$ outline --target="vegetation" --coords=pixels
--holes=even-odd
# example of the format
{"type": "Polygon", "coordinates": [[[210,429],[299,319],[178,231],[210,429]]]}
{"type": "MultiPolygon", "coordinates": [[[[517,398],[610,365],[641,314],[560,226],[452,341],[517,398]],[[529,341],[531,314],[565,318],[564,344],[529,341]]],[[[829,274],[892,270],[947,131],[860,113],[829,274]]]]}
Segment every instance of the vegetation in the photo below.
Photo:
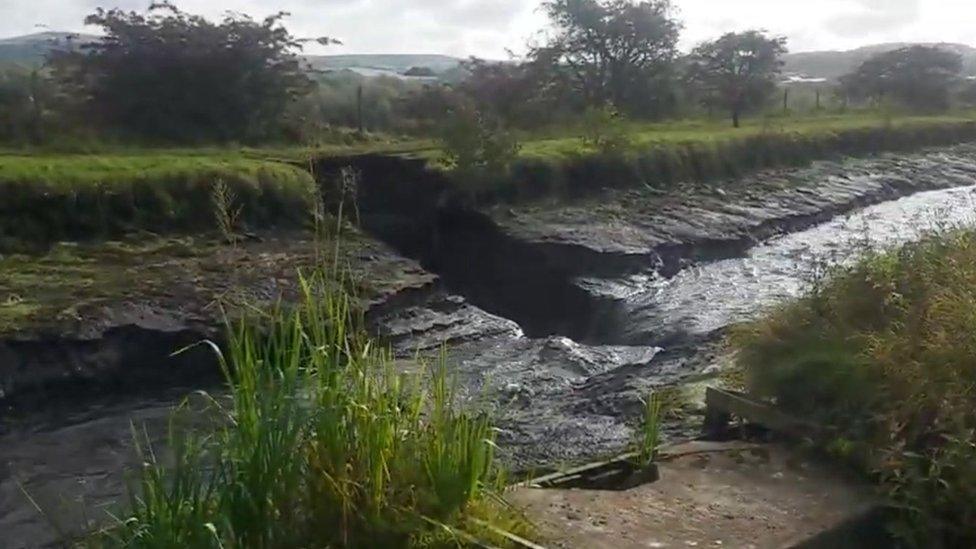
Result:
{"type": "Polygon", "coordinates": [[[637,450],[637,464],[641,467],[646,467],[653,463],[657,456],[660,444],[662,415],[664,403],[660,395],[651,392],[643,401],[644,406],[640,427],[637,431],[637,439],[635,443],[637,450]]]}
{"type": "Polygon", "coordinates": [[[57,50],[50,60],[54,78],[73,101],[71,109],[85,113],[107,129],[151,140],[187,142],[266,139],[275,136],[290,100],[309,91],[311,83],[296,54],[302,45],[280,23],[284,14],[273,15],[258,23],[243,15],[229,14],[217,25],[199,16],[186,14],[168,2],[152,3],[146,15],[114,9],[107,11],[100,9],[85,19],[86,24],[101,27],[104,37],[79,49],[57,50]]]}
{"type": "Polygon", "coordinates": [[[388,353],[364,337],[358,316],[335,274],[305,278],[301,303],[291,312],[277,310],[231,327],[227,354],[221,358],[231,395],[211,401],[217,424],[215,433],[171,431],[175,462],[166,466],[150,448],[144,448],[146,462],[125,518],[88,540],[91,547],[447,547],[469,543],[473,537],[499,542],[482,524],[523,528],[520,518],[498,498],[505,478],[494,462],[494,433],[487,417],[459,410],[451,383],[443,366],[431,372],[397,372],[388,353]]]}
{"type": "Polygon", "coordinates": [[[702,44],[695,49],[690,58],[688,78],[706,104],[714,104],[730,112],[734,128],[739,128],[742,113],[762,107],[776,88],[776,81],[782,66],[781,56],[786,52],[786,39],[779,37],[771,38],[756,30],[742,33],[729,33],[715,41],[702,44]]]}
{"type": "Polygon", "coordinates": [[[788,412],[823,423],[837,429],[834,438],[823,443],[870,474],[884,487],[899,515],[893,531],[912,547],[971,547],[976,540],[976,420],[974,395],[976,352],[976,233],[971,230],[946,230],[898,250],[872,252],[859,264],[838,270],[817,284],[807,297],[776,310],[769,317],[736,330],[732,338],[752,392],[770,398],[788,412]]]}
{"type": "Polygon", "coordinates": [[[518,157],[508,170],[495,173],[491,185],[480,189],[482,203],[518,202],[547,197],[575,197],[597,193],[604,189],[644,186],[662,189],[679,182],[696,181],[702,182],[738,176],[760,168],[804,165],[813,160],[837,154],[869,154],[884,150],[908,150],[919,147],[953,143],[972,138],[976,133],[976,125],[967,115],[947,115],[938,117],[904,117],[884,119],[873,116],[849,116],[794,118],[750,121],[738,129],[713,123],[694,122],[654,125],[615,122],[597,132],[602,139],[619,136],[611,141],[622,144],[606,150],[595,150],[591,139],[563,137],[525,141],[518,157]]]}
{"type": "Polygon", "coordinates": [[[671,17],[672,6],[669,0],[658,0],[634,2],[623,0],[552,0],[542,4],[556,32],[548,43],[534,49],[530,56],[550,73],[550,81],[558,86],[565,85],[583,106],[602,106],[608,104],[636,113],[661,112],[662,104],[669,98],[660,96],[677,53],[680,24],[671,17]]]}
{"type": "Polygon", "coordinates": [[[235,204],[229,205],[246,227],[301,226],[304,222],[315,183],[308,171],[285,164],[230,156],[164,154],[108,155],[4,156],[0,166],[0,194],[5,198],[0,204],[0,248],[17,248],[19,243],[47,243],[66,238],[89,238],[112,236],[133,231],[184,231],[214,227],[213,195],[215,182],[221,181],[234,196],[235,204]]]}
{"type": "Polygon", "coordinates": [[[912,46],[876,55],[865,62],[854,72],[841,78],[842,91],[848,98],[856,100],[869,100],[879,104],[888,96],[916,110],[946,110],[950,105],[950,92],[962,69],[962,59],[959,54],[936,47],[922,46],[912,46]]]}

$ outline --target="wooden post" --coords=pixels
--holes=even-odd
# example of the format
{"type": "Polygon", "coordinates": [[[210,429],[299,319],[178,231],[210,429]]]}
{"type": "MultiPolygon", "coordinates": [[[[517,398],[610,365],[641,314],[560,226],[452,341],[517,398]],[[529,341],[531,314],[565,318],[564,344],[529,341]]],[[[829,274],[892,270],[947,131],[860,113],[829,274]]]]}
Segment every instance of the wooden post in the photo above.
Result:
{"type": "Polygon", "coordinates": [[[784,113],[788,112],[789,108],[789,88],[784,88],[783,105],[783,109],[784,113]]]}
{"type": "Polygon", "coordinates": [[[816,110],[819,111],[821,110],[821,90],[818,88],[816,91],[816,110]]]}

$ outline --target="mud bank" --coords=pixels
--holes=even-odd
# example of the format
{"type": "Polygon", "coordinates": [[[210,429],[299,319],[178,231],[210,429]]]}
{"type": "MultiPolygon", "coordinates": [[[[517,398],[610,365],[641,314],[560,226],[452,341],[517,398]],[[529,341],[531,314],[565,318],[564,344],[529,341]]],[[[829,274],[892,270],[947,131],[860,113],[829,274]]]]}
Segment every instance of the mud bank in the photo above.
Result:
{"type": "MultiPolygon", "coordinates": [[[[448,287],[483,309],[518,322],[531,338],[560,334],[584,343],[653,345],[673,342],[673,334],[633,336],[632,321],[619,306],[627,297],[604,282],[638,275],[670,278],[691,265],[741,256],[757,244],[782,234],[797,232],[861,208],[925,191],[971,185],[976,175],[976,145],[965,144],[943,149],[910,154],[887,154],[872,158],[817,162],[809,168],[767,171],[717,184],[691,184],[665,192],[648,188],[637,190],[608,190],[599,197],[477,210],[451,206],[429,207],[424,210],[364,209],[367,229],[444,278],[448,287]]],[[[366,188],[366,194],[382,194],[383,190],[366,188]]]]}
{"type": "MultiPolygon", "coordinates": [[[[367,309],[370,330],[392,346],[407,368],[417,354],[435,361],[443,352],[470,404],[493,409],[500,431],[500,458],[516,469],[539,468],[616,452],[631,440],[630,421],[650,388],[679,384],[722,367],[725,356],[715,333],[763,306],[766,298],[740,306],[758,286],[774,288],[769,300],[800,286],[800,273],[770,271],[775,277],[744,286],[742,274],[726,279],[723,272],[756,273],[769,265],[750,254],[767,246],[778,252],[776,266],[800,257],[809,264],[827,248],[860,235],[862,223],[879,224],[898,238],[912,238],[908,225],[927,207],[948,207],[960,221],[974,202],[964,189],[922,192],[976,184],[976,145],[962,145],[938,151],[823,163],[799,170],[765,172],[721,185],[690,185],[664,193],[649,190],[612,191],[579,201],[477,210],[423,199],[402,180],[424,175],[423,165],[387,160],[366,167],[359,194],[363,225],[374,237],[357,235],[341,253],[353,270],[367,309]],[[855,210],[849,223],[813,225],[855,210]],[[684,302],[684,288],[706,288],[684,302]],[[795,230],[796,241],[774,238],[795,230]],[[692,276],[714,266],[709,276],[692,276]],[[858,208],[886,201],[873,210],[858,208]],[[893,199],[917,193],[906,202],[893,199]],[[803,246],[810,239],[824,246],[803,246]]],[[[8,397],[47,394],[54,388],[90,387],[100,398],[73,404],[58,416],[18,420],[0,440],[0,529],[34,547],[57,538],[44,518],[31,512],[18,487],[72,501],[75,508],[112,505],[123,491],[123,469],[133,466],[131,421],[147,421],[157,439],[168,412],[205,378],[180,379],[167,375],[140,383],[140,370],[173,372],[173,366],[129,355],[145,349],[154,352],[220,330],[213,304],[232,296],[265,305],[294,296],[294,270],[317,261],[317,251],[301,238],[269,235],[235,248],[182,246],[155,256],[142,249],[132,255],[73,248],[72,276],[44,279],[23,260],[14,281],[0,280],[0,291],[17,295],[18,313],[0,311],[0,349],[9,354],[1,369],[8,397]],[[121,378],[160,390],[154,398],[107,390],[121,378]],[[89,280],[109,280],[107,287],[93,288],[89,280]],[[92,456],[64,461],[63,455],[92,456]],[[228,295],[243,288],[247,295],[228,295]]],[[[213,374],[212,367],[199,364],[186,369],[213,374]]],[[[852,254],[855,248],[835,245],[840,254],[852,254]]]]}

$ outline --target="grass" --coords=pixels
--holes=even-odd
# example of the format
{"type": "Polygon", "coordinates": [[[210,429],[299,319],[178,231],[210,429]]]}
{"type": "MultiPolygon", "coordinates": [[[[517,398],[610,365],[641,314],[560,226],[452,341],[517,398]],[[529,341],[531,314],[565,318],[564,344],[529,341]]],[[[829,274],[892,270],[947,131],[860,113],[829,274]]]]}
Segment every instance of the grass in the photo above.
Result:
{"type": "Polygon", "coordinates": [[[820,443],[877,480],[898,511],[892,530],[910,547],[973,547],[976,541],[976,395],[976,231],[946,230],[898,250],[873,252],[859,264],[839,270],[816,286],[809,296],[781,308],[762,320],[737,328],[731,337],[751,392],[773,399],[785,411],[835,427],[837,435],[820,443]]]}
{"type": "Polygon", "coordinates": [[[469,545],[474,538],[504,545],[495,528],[525,531],[524,521],[500,499],[505,477],[494,461],[494,431],[488,416],[458,409],[451,381],[443,367],[407,374],[396,371],[390,354],[364,337],[359,317],[336,275],[318,275],[302,280],[303,299],[291,312],[277,309],[231,327],[227,353],[221,356],[230,396],[212,401],[220,420],[216,432],[174,432],[172,464],[145,448],[147,462],[133,490],[131,504],[121,520],[87,540],[89,547],[215,547],[452,547],[469,545]]]}
{"type": "Polygon", "coordinates": [[[600,147],[592,136],[593,128],[563,129],[560,137],[536,136],[523,142],[519,156],[504,173],[489,174],[478,179],[458,182],[458,189],[481,204],[516,203],[555,198],[569,199],[596,194],[606,188],[648,187],[664,189],[681,182],[703,182],[740,176],[759,169],[805,165],[812,161],[838,155],[861,155],[951,144],[976,138],[976,114],[967,111],[937,116],[883,115],[872,113],[748,119],[740,130],[715,121],[680,121],[663,124],[640,124],[619,120],[602,129],[605,136],[612,137],[613,147],[600,147]]]}
{"type": "MultiPolygon", "coordinates": [[[[634,148],[640,149],[666,145],[680,145],[718,143],[772,134],[792,134],[798,136],[822,136],[834,133],[879,128],[900,129],[925,127],[976,121],[976,112],[961,111],[942,115],[885,114],[878,112],[855,112],[844,114],[830,114],[803,116],[760,117],[744,119],[741,129],[733,128],[726,120],[685,120],[654,124],[630,122],[623,123],[623,128],[634,148]]],[[[525,141],[521,156],[527,158],[563,158],[594,151],[576,135],[583,135],[584,128],[571,130],[572,138],[561,135],[543,135],[525,141]]]]}
{"type": "Polygon", "coordinates": [[[239,202],[233,206],[241,208],[241,221],[249,228],[272,226],[299,226],[305,223],[315,183],[308,171],[282,163],[229,156],[183,155],[148,153],[135,155],[49,155],[29,156],[9,155],[0,158],[0,243],[0,249],[15,247],[18,242],[46,243],[69,238],[107,237],[140,230],[159,232],[188,231],[213,228],[216,220],[212,202],[213,185],[223,181],[239,202]]]}
{"type": "Polygon", "coordinates": [[[634,445],[637,450],[637,464],[641,467],[646,467],[653,463],[657,456],[658,447],[660,447],[662,414],[664,401],[657,393],[651,393],[643,400],[643,413],[640,425],[636,432],[636,439],[634,445]]]}
{"type": "MultiPolygon", "coordinates": [[[[222,216],[214,207],[214,185],[221,180],[238,203],[224,205],[223,212],[239,212],[242,230],[278,226],[291,227],[305,224],[314,206],[314,177],[306,168],[310,159],[379,154],[408,154],[426,159],[436,168],[444,157],[430,140],[394,140],[306,147],[164,149],[129,149],[115,145],[95,154],[75,154],[48,150],[0,152],[0,251],[46,246],[58,240],[112,237],[141,230],[168,234],[214,228],[222,216]]],[[[604,188],[646,186],[662,189],[679,182],[723,179],[770,167],[795,166],[838,154],[862,154],[948,144],[976,138],[976,117],[968,111],[936,116],[888,115],[868,113],[751,119],[738,131],[722,121],[677,121],[659,124],[620,122],[612,133],[623,145],[602,151],[584,128],[559,128],[523,136],[521,149],[509,167],[456,181],[455,192],[482,205],[525,202],[545,198],[571,198],[597,193],[604,188]]],[[[440,197],[428,197],[431,204],[440,197]]]]}

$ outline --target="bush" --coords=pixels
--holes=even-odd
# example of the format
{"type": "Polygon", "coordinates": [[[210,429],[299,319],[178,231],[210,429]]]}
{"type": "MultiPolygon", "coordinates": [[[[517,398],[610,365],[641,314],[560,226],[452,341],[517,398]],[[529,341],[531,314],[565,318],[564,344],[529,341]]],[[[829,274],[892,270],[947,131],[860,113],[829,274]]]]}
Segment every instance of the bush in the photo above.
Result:
{"type": "Polygon", "coordinates": [[[591,107],[586,110],[582,119],[584,133],[581,138],[584,146],[605,154],[622,153],[633,146],[628,129],[620,113],[612,106],[604,106],[602,107],[591,107]]]}
{"type": "Polygon", "coordinates": [[[468,108],[459,108],[453,112],[442,129],[441,139],[447,165],[454,173],[456,178],[466,185],[477,188],[480,183],[486,183],[491,180],[505,178],[520,149],[520,144],[513,134],[503,128],[497,120],[490,119],[478,111],[468,108]]]}
{"type": "Polygon", "coordinates": [[[215,410],[223,419],[214,433],[174,434],[175,464],[165,468],[149,453],[126,519],[88,540],[92,547],[420,547],[465,545],[474,537],[501,543],[483,526],[488,523],[509,527],[521,521],[497,496],[504,479],[494,460],[494,432],[487,416],[458,410],[455,394],[443,366],[429,373],[397,371],[389,354],[363,336],[360,315],[354,312],[337,276],[318,276],[302,281],[304,299],[293,312],[273,311],[270,316],[241,323],[230,331],[226,362],[222,361],[230,392],[228,404],[215,410]]]}
{"type": "Polygon", "coordinates": [[[770,398],[786,411],[837,427],[837,437],[823,443],[878,479],[898,511],[894,532],[908,545],[931,547],[976,547],[976,396],[976,264],[976,231],[958,230],[935,235],[896,251],[875,253],[856,266],[839,270],[814,288],[810,295],[773,313],[768,318],[736,329],[731,337],[753,393],[770,398]]]}

